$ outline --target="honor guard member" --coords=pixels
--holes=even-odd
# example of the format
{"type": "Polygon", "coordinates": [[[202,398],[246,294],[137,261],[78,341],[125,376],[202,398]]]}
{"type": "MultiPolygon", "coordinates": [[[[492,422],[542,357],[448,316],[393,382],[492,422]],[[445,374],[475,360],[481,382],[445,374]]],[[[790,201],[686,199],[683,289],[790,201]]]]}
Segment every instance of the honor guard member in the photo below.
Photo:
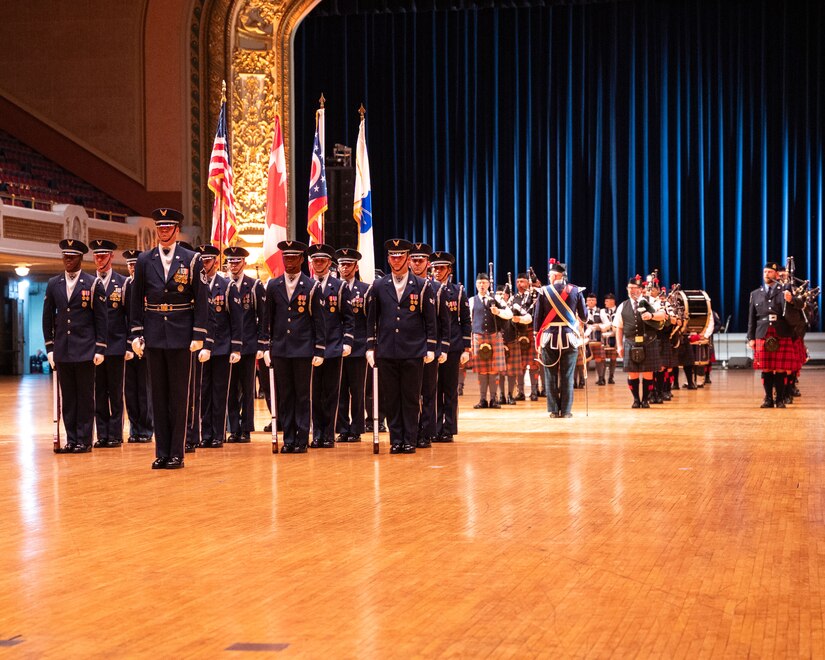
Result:
{"type": "Polygon", "coordinates": [[[365,408],[366,354],[367,324],[365,303],[369,285],[358,278],[361,255],[356,249],[343,248],[336,251],[335,256],[338,263],[340,277],[345,283],[348,290],[348,297],[353,319],[353,336],[351,353],[342,360],[341,381],[336,429],[338,442],[360,442],[364,430],[365,408]]]}
{"type": "Polygon", "coordinates": [[[104,362],[95,368],[95,415],[97,434],[96,447],[120,447],[123,440],[124,372],[125,354],[129,347],[127,317],[124,294],[125,276],[115,272],[112,268],[113,253],[117,246],[114,242],[102,239],[95,239],[89,243],[96,266],[97,276],[103,286],[106,297],[105,305],[107,312],[107,345],[104,362]]]}
{"type": "MultiPolygon", "coordinates": [[[[437,437],[436,401],[439,366],[447,360],[450,343],[450,313],[443,295],[441,283],[433,278],[428,281],[435,297],[436,309],[437,331],[436,360],[423,366],[421,398],[421,411],[419,421],[419,433],[416,444],[418,448],[428,448],[437,437]]],[[[413,242],[410,254],[410,267],[413,274],[424,279],[428,278],[432,249],[427,243],[413,242]]]]}
{"type": "Polygon", "coordinates": [[[450,315],[449,347],[447,351],[447,358],[438,366],[438,386],[436,398],[436,435],[435,442],[453,443],[453,436],[457,434],[459,369],[469,361],[470,355],[472,327],[470,318],[469,301],[463,285],[452,281],[453,267],[456,259],[450,253],[436,250],[430,257],[435,278],[441,286],[442,299],[450,315]]]}
{"type": "Polygon", "coordinates": [[[579,288],[566,282],[566,265],[551,258],[548,276],[549,284],[541,289],[541,294],[537,299],[533,314],[536,345],[545,370],[545,386],[547,393],[547,409],[551,417],[566,418],[572,417],[574,374],[578,351],[584,340],[581,326],[587,317],[582,293],[579,288]]]}
{"type": "Polygon", "coordinates": [[[202,374],[200,382],[200,447],[217,448],[222,447],[225,433],[231,367],[240,361],[244,312],[239,294],[228,279],[218,275],[219,249],[211,245],[202,245],[198,247],[206,274],[209,306],[209,337],[213,340],[208,348],[202,349],[199,355],[202,365],[202,374]]]}
{"type": "Polygon", "coordinates": [[[62,416],[66,432],[67,442],[61,453],[83,453],[92,451],[94,412],[94,389],[95,367],[103,363],[107,344],[107,314],[105,292],[98,278],[80,271],[82,256],[89,248],[79,240],[65,239],[58,244],[63,254],[64,273],[50,279],[46,288],[43,310],[42,325],[49,364],[56,372],[62,396],[62,416]]]}
{"type": "Polygon", "coordinates": [[[478,273],[476,280],[477,294],[470,301],[470,309],[472,328],[472,337],[473,369],[477,372],[480,389],[480,400],[473,408],[500,408],[496,395],[496,377],[506,371],[506,364],[503,340],[495,318],[506,320],[512,319],[512,311],[503,303],[495,299],[490,289],[490,277],[485,273],[478,273]],[[490,394],[489,404],[487,398],[488,390],[490,394]]]}
{"type": "Polygon", "coordinates": [[[353,312],[349,303],[350,291],[345,282],[330,274],[335,249],[325,244],[313,244],[307,250],[314,275],[320,286],[317,293],[321,307],[321,315],[324,321],[325,333],[324,363],[314,369],[312,377],[312,411],[313,431],[312,448],[333,448],[335,444],[335,426],[339,403],[342,360],[351,354],[353,339],[353,312]]]}
{"type": "Polygon", "coordinates": [[[767,262],[763,268],[763,282],[761,287],[750,293],[747,339],[749,347],[754,351],[753,367],[762,371],[762,379],[765,395],[761,408],[785,408],[785,382],[787,374],[792,373],[796,366],[791,326],[785,317],[787,305],[794,307],[796,303],[789,286],[781,283],[778,276],[779,265],[774,262],[767,262]]]}
{"type": "Polygon", "coordinates": [[[377,366],[381,393],[390,433],[391,453],[415,453],[418,435],[421,385],[424,365],[434,361],[437,347],[437,329],[435,297],[429,281],[413,274],[409,269],[409,254],[413,244],[403,239],[390,239],[384,243],[391,273],[375,281],[367,297],[368,336],[366,357],[370,366],[377,366]]]}
{"type": "Polygon", "coordinates": [[[616,301],[615,294],[611,293],[607,293],[604,298],[603,307],[601,311],[602,323],[600,328],[607,367],[607,384],[615,384],[614,376],[617,360],[617,355],[615,331],[614,326],[614,319],[616,311],[616,301]]]}
{"type": "Polygon", "coordinates": [[[585,301],[587,317],[585,324],[585,337],[587,341],[591,356],[594,362],[597,375],[597,385],[602,386],[606,385],[605,374],[605,354],[601,328],[603,324],[602,311],[597,305],[597,297],[596,293],[592,292],[587,294],[585,301]]]}
{"type": "Polygon", "coordinates": [[[532,310],[535,298],[532,294],[528,273],[519,273],[516,278],[516,290],[513,295],[511,304],[519,349],[520,364],[517,379],[515,401],[525,401],[524,384],[526,373],[530,369],[531,391],[531,400],[537,400],[536,369],[530,367],[534,364],[535,354],[534,337],[532,317],[532,310]],[[515,322],[517,316],[519,321],[515,322]]]}
{"type": "Polygon", "coordinates": [[[190,354],[202,350],[207,335],[208,309],[206,278],[199,254],[183,247],[176,241],[183,215],[175,209],[161,208],[153,211],[159,245],[152,250],[143,252],[136,263],[131,303],[131,335],[133,351],[139,359],[145,353],[147,358],[153,408],[156,445],[156,459],[152,465],[152,469],[178,469],[184,466],[184,450],[188,401],[187,395],[191,368],[190,354]]]}
{"type": "Polygon", "coordinates": [[[615,317],[615,325],[618,355],[623,358],[624,370],[627,374],[629,388],[633,397],[632,408],[650,408],[649,402],[653,389],[653,375],[661,363],[658,350],[658,328],[667,316],[664,310],[654,310],[643,294],[644,279],[637,275],[628,281],[627,290],[629,299],[619,305],[615,317]],[[640,376],[642,380],[642,390],[641,401],[639,392],[640,376]]]}
{"type": "Polygon", "coordinates": [[[229,268],[232,293],[240,297],[243,310],[243,343],[240,353],[242,359],[231,369],[228,409],[229,443],[249,443],[251,439],[250,433],[255,431],[254,418],[255,391],[255,361],[262,357],[266,344],[263,338],[263,319],[265,296],[265,289],[261,281],[244,274],[248,251],[240,247],[230,247],[223,250],[229,268]]]}
{"type": "MultiPolygon", "coordinates": [[[[131,346],[129,344],[124,356],[125,364],[124,392],[126,409],[130,427],[128,439],[129,443],[150,443],[153,433],[153,420],[146,359],[136,358],[131,346]]],[[[122,255],[126,262],[129,275],[126,279],[123,286],[123,305],[127,318],[127,328],[131,328],[131,295],[136,262],[142,251],[131,249],[123,251],[122,255]]]]}
{"type": "Polygon", "coordinates": [[[310,426],[310,399],[312,368],[323,364],[325,330],[320,301],[320,285],[300,271],[307,245],[297,241],[281,241],[277,246],[283,257],[284,274],[268,281],[266,290],[265,335],[269,340],[269,348],[264,354],[265,364],[274,370],[278,421],[283,431],[283,444],[280,453],[306,453],[310,426]]]}

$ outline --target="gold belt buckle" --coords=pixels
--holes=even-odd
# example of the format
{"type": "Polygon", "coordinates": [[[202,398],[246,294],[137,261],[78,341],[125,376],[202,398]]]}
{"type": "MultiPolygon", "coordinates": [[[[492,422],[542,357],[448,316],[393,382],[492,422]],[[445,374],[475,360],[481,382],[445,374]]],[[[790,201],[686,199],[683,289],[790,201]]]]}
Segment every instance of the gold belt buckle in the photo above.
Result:
{"type": "Polygon", "coordinates": [[[167,303],[163,303],[160,305],[160,309],[162,312],[166,312],[170,310],[170,305],[166,304],[167,303]]]}

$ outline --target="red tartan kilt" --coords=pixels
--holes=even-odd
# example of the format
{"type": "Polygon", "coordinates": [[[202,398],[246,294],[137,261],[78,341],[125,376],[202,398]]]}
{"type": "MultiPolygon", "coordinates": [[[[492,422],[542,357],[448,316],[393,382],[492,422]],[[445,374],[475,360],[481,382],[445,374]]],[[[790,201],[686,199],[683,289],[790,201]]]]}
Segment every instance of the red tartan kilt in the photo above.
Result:
{"type": "Polygon", "coordinates": [[[472,338],[473,360],[473,370],[478,374],[484,375],[505,373],[507,368],[503,341],[500,333],[485,333],[477,334],[473,333],[472,338]],[[478,352],[480,344],[489,343],[492,347],[492,353],[491,357],[485,360],[480,357],[478,352]]]}
{"type": "Polygon", "coordinates": [[[505,358],[506,364],[506,374],[508,377],[517,378],[521,375],[522,371],[521,364],[522,363],[519,342],[517,341],[506,344],[505,358]]]}
{"type": "Polygon", "coordinates": [[[807,361],[807,352],[805,343],[803,338],[798,338],[793,341],[796,347],[798,360],[798,365],[797,369],[801,369],[801,368],[807,361]]]}
{"type": "Polygon", "coordinates": [[[530,341],[527,343],[517,342],[520,348],[521,372],[523,373],[531,364],[536,358],[536,354],[532,331],[528,336],[530,341]]]}
{"type": "Polygon", "coordinates": [[[605,358],[605,348],[601,341],[597,342],[589,342],[588,344],[589,352],[593,359],[597,361],[603,361],[605,358]]]}
{"type": "Polygon", "coordinates": [[[771,327],[765,339],[756,339],[754,347],[754,359],[753,363],[754,369],[765,371],[795,371],[798,367],[798,351],[792,338],[788,337],[779,337],[775,335],[775,331],[771,327]],[[766,351],[764,347],[766,339],[771,336],[775,336],[779,341],[779,347],[777,351],[773,352],[766,351]]]}

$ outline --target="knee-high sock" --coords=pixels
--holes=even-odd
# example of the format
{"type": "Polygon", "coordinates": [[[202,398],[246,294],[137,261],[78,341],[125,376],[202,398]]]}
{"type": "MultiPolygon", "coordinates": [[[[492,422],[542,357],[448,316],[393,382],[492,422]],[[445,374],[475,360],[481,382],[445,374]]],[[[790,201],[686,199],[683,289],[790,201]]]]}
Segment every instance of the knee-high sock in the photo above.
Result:
{"type": "Polygon", "coordinates": [[[694,376],[694,367],[686,365],[682,368],[684,369],[686,381],[689,386],[695,385],[694,376]]]}
{"type": "Polygon", "coordinates": [[[776,391],[776,402],[784,401],[785,395],[785,384],[786,374],[779,372],[774,373],[773,386],[776,391]]]}
{"type": "Polygon", "coordinates": [[[640,378],[628,378],[627,380],[629,388],[635,402],[640,402],[639,391],[640,378]]]}
{"type": "Polygon", "coordinates": [[[479,379],[480,395],[480,400],[484,401],[487,400],[487,391],[489,387],[490,380],[490,376],[486,374],[479,374],[478,379],[479,379]]]}
{"type": "Polygon", "coordinates": [[[772,399],[773,395],[774,374],[771,372],[762,371],[762,377],[763,389],[764,389],[766,398],[772,399]]]}
{"type": "Polygon", "coordinates": [[[654,389],[654,379],[642,379],[642,393],[643,401],[648,401],[654,389]]]}
{"type": "Polygon", "coordinates": [[[595,362],[595,369],[597,374],[598,380],[603,381],[605,374],[605,364],[602,360],[602,362],[595,362]]]}

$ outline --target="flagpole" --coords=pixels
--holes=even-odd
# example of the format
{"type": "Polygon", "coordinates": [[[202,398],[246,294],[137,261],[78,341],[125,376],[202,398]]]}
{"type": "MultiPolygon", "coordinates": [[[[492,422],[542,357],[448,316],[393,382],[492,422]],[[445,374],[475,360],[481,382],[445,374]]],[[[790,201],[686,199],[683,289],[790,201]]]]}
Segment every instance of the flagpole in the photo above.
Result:
{"type": "MultiPolygon", "coordinates": [[[[219,243],[219,252],[218,269],[221,270],[223,266],[224,230],[225,221],[224,218],[224,206],[221,201],[220,212],[219,243]]],[[[225,119],[226,87],[226,81],[222,79],[222,90],[220,112],[224,113],[224,121],[225,119]]],[[[230,148],[228,131],[227,129],[225,136],[225,148],[227,151],[227,158],[230,148]]]]}
{"type": "MultiPolygon", "coordinates": [[[[325,165],[325,114],[324,116],[324,124],[320,132],[321,142],[321,146],[322,148],[320,157],[323,164],[325,165]]],[[[320,233],[321,243],[325,243],[325,213],[320,213],[320,233]]],[[[325,106],[325,98],[322,91],[319,101],[319,107],[322,111],[325,106]]]]}

